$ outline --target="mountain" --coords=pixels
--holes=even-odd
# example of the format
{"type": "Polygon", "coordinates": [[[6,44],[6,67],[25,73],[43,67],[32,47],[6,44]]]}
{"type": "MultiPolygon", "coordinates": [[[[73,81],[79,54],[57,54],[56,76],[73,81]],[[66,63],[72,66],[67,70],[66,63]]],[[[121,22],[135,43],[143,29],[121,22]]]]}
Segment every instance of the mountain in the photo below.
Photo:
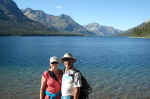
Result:
{"type": "Polygon", "coordinates": [[[1,20],[9,20],[17,22],[18,21],[22,22],[25,21],[29,21],[29,19],[23,15],[23,14],[20,10],[15,3],[16,2],[14,2],[11,0],[0,0],[0,16],[1,20]]]}
{"type": "Polygon", "coordinates": [[[92,32],[99,36],[109,36],[116,35],[122,32],[121,31],[121,30],[113,28],[113,27],[108,26],[104,26],[97,23],[92,23],[85,26],[85,27],[87,30],[92,32]]]}
{"type": "Polygon", "coordinates": [[[22,10],[22,11],[26,17],[27,16],[30,19],[41,23],[46,26],[51,27],[53,27],[58,30],[61,31],[76,33],[90,33],[89,31],[79,24],[73,20],[70,16],[63,14],[59,16],[56,16],[48,14],[40,10],[34,10],[30,8],[29,8],[22,10]]]}
{"type": "Polygon", "coordinates": [[[26,9],[21,11],[17,6],[15,2],[11,0],[0,0],[0,35],[72,35],[95,35],[104,35],[104,36],[117,34],[119,30],[117,30],[112,27],[101,26],[101,25],[94,23],[96,24],[90,24],[85,27],[79,24],[73,20],[70,16],[63,14],[59,16],[50,15],[45,13],[44,11],[38,10],[33,10],[29,8],[26,9]]]}
{"type": "Polygon", "coordinates": [[[56,35],[60,36],[58,35],[73,36],[83,36],[83,34],[79,33],[74,33],[61,31],[61,32],[59,31],[55,28],[53,26],[49,27],[46,26],[40,23],[41,22],[34,21],[25,16],[22,12],[17,6],[15,2],[11,0],[0,0],[0,36],[9,35],[56,35]]]}
{"type": "Polygon", "coordinates": [[[50,28],[45,27],[45,26],[38,22],[33,21],[26,17],[22,12],[17,6],[16,3],[11,0],[0,0],[0,35],[33,35],[47,33],[56,32],[56,31],[50,28]]]}
{"type": "Polygon", "coordinates": [[[150,37],[150,20],[148,20],[139,25],[128,30],[127,33],[128,34],[123,34],[123,36],[130,36],[143,37],[150,37]]]}
{"type": "Polygon", "coordinates": [[[47,20],[50,18],[48,17],[52,17],[54,16],[47,16],[44,12],[39,10],[33,11],[32,9],[28,8],[24,10],[22,10],[23,14],[31,20],[38,22],[39,22],[49,28],[57,29],[51,25],[50,22],[52,20],[47,20]]]}

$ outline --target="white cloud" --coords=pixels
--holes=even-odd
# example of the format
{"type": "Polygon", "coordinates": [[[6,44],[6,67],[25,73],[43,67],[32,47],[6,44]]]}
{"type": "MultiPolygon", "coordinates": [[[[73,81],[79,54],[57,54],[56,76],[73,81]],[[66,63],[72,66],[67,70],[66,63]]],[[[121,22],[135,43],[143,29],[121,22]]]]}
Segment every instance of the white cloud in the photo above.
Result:
{"type": "Polygon", "coordinates": [[[62,9],[64,7],[60,5],[59,5],[55,7],[58,9],[62,9]]]}

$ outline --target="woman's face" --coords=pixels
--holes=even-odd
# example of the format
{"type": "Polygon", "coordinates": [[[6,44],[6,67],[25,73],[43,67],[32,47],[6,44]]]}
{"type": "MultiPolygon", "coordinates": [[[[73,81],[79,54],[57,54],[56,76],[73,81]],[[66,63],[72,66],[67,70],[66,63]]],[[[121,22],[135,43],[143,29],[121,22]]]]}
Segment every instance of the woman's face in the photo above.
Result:
{"type": "Polygon", "coordinates": [[[50,66],[52,70],[56,70],[58,67],[58,62],[52,62],[50,65],[50,66]]]}

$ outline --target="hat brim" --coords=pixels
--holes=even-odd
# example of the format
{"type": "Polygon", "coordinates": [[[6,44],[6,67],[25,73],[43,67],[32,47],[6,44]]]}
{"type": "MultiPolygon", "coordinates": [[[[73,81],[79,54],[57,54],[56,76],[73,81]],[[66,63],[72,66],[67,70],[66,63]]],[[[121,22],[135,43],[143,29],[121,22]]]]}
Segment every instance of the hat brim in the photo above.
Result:
{"type": "Polygon", "coordinates": [[[53,61],[51,62],[50,63],[56,62],[59,63],[59,61],[53,61]]]}
{"type": "Polygon", "coordinates": [[[67,59],[71,59],[73,61],[71,62],[76,62],[76,59],[75,58],[65,57],[61,59],[61,62],[63,62],[67,59]]]}

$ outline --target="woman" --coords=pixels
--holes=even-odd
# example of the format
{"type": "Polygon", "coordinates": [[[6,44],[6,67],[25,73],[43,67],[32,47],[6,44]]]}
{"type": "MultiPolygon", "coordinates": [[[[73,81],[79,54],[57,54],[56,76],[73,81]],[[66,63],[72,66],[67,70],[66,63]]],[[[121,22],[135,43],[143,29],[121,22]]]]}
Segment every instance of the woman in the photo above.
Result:
{"type": "Polygon", "coordinates": [[[40,99],[60,99],[61,97],[61,87],[62,75],[62,71],[58,69],[58,66],[59,62],[57,57],[55,56],[54,56],[50,58],[50,67],[48,71],[43,72],[41,80],[41,86],[40,95],[40,99]]]}

